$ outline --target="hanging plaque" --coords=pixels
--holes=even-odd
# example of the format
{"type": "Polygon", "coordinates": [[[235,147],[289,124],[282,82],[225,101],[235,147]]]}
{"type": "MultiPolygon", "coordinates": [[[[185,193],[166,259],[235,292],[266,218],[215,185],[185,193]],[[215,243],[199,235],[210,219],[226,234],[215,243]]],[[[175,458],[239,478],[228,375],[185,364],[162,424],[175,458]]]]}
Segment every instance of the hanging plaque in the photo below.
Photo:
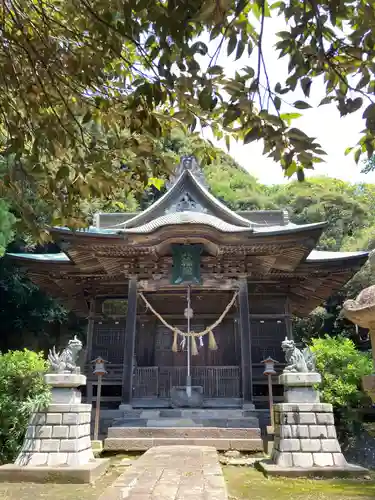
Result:
{"type": "Polygon", "coordinates": [[[191,283],[200,284],[201,282],[200,268],[201,264],[201,257],[202,245],[182,245],[176,244],[172,246],[173,263],[172,272],[172,284],[191,283]]]}

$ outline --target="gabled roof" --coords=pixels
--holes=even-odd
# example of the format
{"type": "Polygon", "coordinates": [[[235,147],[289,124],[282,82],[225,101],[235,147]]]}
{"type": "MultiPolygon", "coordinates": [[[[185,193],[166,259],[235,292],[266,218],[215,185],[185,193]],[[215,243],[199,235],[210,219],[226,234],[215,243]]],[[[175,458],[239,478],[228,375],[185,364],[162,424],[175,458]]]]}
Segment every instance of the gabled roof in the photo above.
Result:
{"type": "Polygon", "coordinates": [[[161,216],[174,211],[174,205],[178,204],[182,196],[188,193],[196,205],[199,205],[199,211],[213,215],[230,224],[248,228],[258,225],[235,213],[218,200],[203,186],[189,170],[184,170],[172,187],[163,196],[144,211],[125,221],[112,227],[114,229],[133,228],[144,225],[161,216]]]}

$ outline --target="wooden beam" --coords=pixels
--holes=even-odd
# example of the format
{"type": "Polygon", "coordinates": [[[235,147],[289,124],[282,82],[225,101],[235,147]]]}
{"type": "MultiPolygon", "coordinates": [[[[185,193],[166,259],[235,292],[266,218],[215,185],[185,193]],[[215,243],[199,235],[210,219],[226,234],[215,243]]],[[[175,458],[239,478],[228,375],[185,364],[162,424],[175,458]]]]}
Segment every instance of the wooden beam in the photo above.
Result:
{"type": "MultiPolygon", "coordinates": [[[[192,285],[193,290],[233,290],[238,287],[238,280],[234,279],[207,278],[203,278],[203,283],[200,285],[192,285]]],[[[162,278],[158,280],[143,280],[139,281],[139,289],[146,292],[149,292],[161,290],[179,290],[177,289],[186,290],[186,283],[179,285],[172,285],[169,280],[170,279],[162,278]]]]}
{"type": "Polygon", "coordinates": [[[122,404],[130,404],[132,399],[133,379],[133,370],[135,346],[136,323],[137,313],[137,279],[133,277],[129,280],[128,297],[128,305],[125,332],[123,366],[122,389],[122,404]]]}

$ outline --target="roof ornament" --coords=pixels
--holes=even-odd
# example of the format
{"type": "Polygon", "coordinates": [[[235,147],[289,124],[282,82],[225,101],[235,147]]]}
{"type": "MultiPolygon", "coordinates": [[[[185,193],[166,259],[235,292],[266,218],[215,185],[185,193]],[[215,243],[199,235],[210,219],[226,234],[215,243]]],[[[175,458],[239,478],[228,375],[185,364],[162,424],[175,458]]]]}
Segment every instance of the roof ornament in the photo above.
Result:
{"type": "Polygon", "coordinates": [[[208,189],[208,186],[205,179],[203,172],[196,159],[193,155],[188,156],[182,156],[179,164],[175,167],[174,171],[170,177],[166,184],[167,189],[170,189],[177,181],[184,171],[189,171],[202,186],[208,189]]]}
{"type": "Polygon", "coordinates": [[[165,213],[172,213],[189,211],[205,213],[208,211],[202,205],[196,202],[188,192],[184,192],[178,201],[165,211],[165,213]]]}

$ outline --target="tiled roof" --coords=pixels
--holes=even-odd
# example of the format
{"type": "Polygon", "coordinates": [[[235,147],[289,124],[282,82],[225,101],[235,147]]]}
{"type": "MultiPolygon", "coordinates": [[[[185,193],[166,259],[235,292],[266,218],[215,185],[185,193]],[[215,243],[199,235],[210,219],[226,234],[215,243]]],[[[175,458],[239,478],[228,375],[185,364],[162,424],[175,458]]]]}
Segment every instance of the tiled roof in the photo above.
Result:
{"type": "Polygon", "coordinates": [[[48,253],[44,254],[28,253],[8,253],[5,255],[12,257],[20,258],[25,259],[37,261],[43,261],[54,262],[58,263],[59,262],[70,262],[69,258],[63,251],[58,253],[48,253]]]}
{"type": "MultiPolygon", "coordinates": [[[[335,261],[349,259],[354,259],[367,256],[369,252],[345,252],[323,251],[312,250],[305,261],[312,262],[335,261]]],[[[25,253],[7,253],[7,256],[41,262],[59,263],[60,262],[71,262],[68,256],[63,252],[58,253],[41,254],[25,253]]],[[[236,230],[246,230],[246,228],[236,228],[236,230]]],[[[131,231],[129,228],[127,232],[131,231]]]]}
{"type": "Polygon", "coordinates": [[[145,219],[149,222],[153,214],[158,211],[159,208],[167,205],[185,184],[186,180],[192,182],[195,187],[203,196],[210,205],[215,208],[216,213],[222,217],[233,222],[233,224],[247,228],[254,226],[256,224],[237,214],[222,203],[216,198],[206,189],[199,182],[190,172],[186,170],[180,176],[176,182],[169,191],[168,191],[155,202],[142,212],[127,220],[115,226],[117,229],[139,227],[145,224],[146,226],[145,219]]]}
{"type": "Polygon", "coordinates": [[[163,226],[187,224],[201,224],[210,226],[220,231],[233,233],[236,232],[253,232],[253,227],[249,225],[248,227],[239,226],[232,224],[226,222],[213,215],[200,212],[185,211],[183,212],[178,212],[167,214],[157,218],[156,219],[138,227],[130,228],[118,228],[117,231],[127,233],[150,233],[163,226]]]}
{"type": "Polygon", "coordinates": [[[369,252],[365,251],[346,252],[334,251],[324,251],[312,250],[308,256],[306,260],[309,261],[332,261],[342,259],[348,259],[353,258],[364,257],[368,256],[369,252]]]}

